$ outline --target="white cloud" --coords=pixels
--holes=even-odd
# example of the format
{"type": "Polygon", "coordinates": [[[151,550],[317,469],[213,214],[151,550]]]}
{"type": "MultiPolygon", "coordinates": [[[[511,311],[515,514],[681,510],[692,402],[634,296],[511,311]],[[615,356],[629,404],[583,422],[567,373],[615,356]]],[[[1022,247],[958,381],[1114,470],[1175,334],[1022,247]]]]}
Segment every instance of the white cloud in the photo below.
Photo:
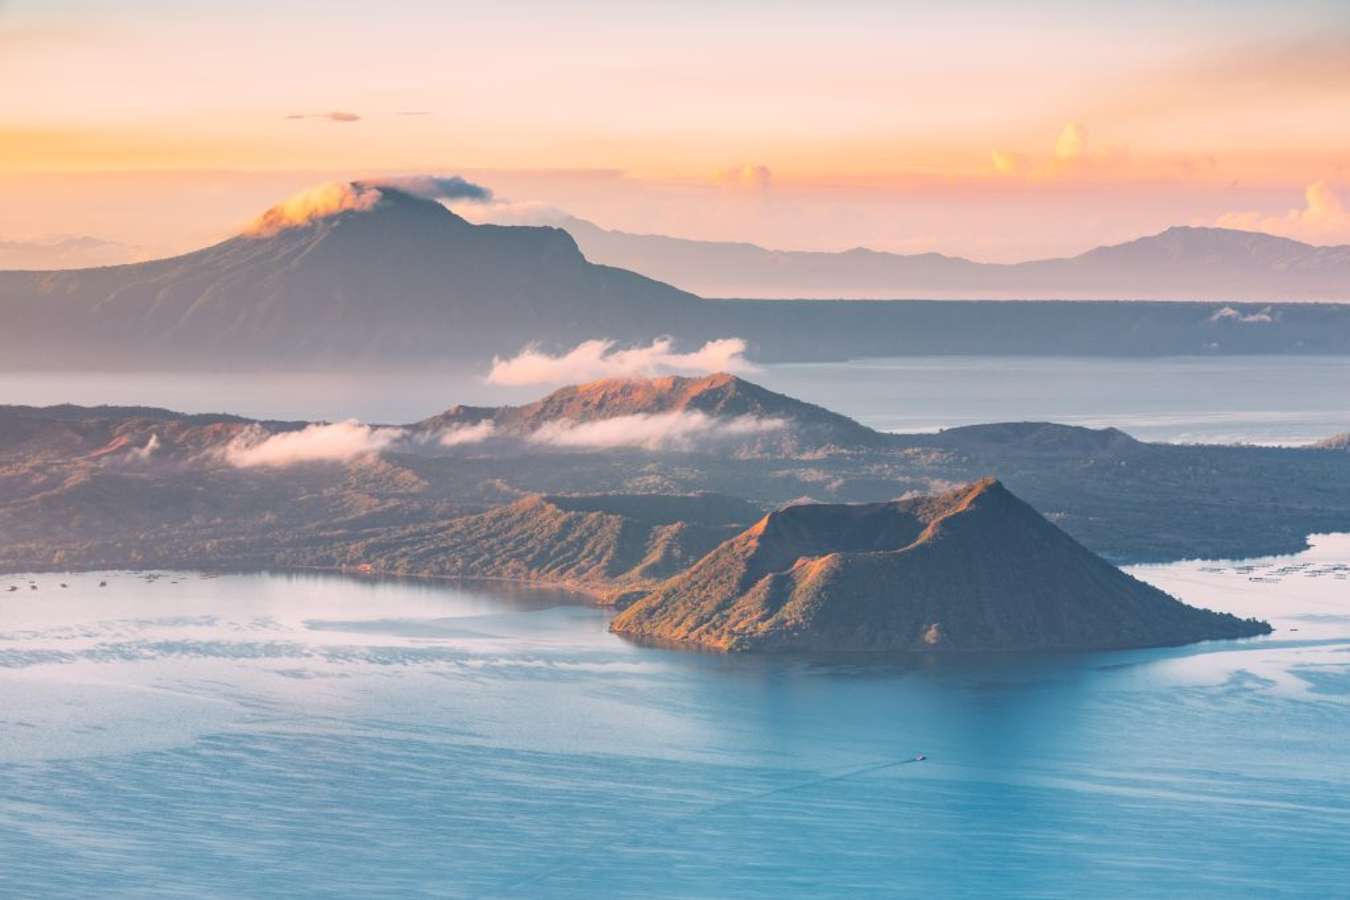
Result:
{"type": "Polygon", "coordinates": [[[455,426],[446,429],[439,434],[437,441],[441,446],[452,447],[480,443],[493,435],[496,429],[495,424],[491,419],[477,423],[455,426]]]}
{"type": "Polygon", "coordinates": [[[543,425],[530,436],[530,442],[557,447],[599,449],[624,448],[689,450],[698,445],[777,431],[785,426],[784,420],[741,416],[728,419],[717,419],[699,411],[675,411],[661,414],[635,414],[588,422],[561,420],[543,425]]]}
{"type": "Polygon", "coordinates": [[[1274,319],[1270,306],[1255,313],[1245,314],[1232,306],[1223,306],[1209,317],[1210,322],[1229,321],[1246,324],[1259,324],[1272,323],[1274,319]]]}
{"type": "Polygon", "coordinates": [[[237,467],[281,466],[314,461],[344,462],[385,449],[405,435],[401,428],[371,427],[353,419],[340,422],[312,424],[298,430],[270,434],[255,425],[238,435],[224,448],[223,455],[226,462],[237,467]]]}
{"type": "Polygon", "coordinates": [[[1270,215],[1256,211],[1232,212],[1221,215],[1214,223],[1220,227],[1275,234],[1316,243],[1350,241],[1350,210],[1326,181],[1318,181],[1307,186],[1304,193],[1304,204],[1302,208],[1291,209],[1282,215],[1270,215]]]}
{"type": "Polygon", "coordinates": [[[671,338],[659,338],[648,346],[616,350],[614,340],[589,340],[563,355],[549,355],[531,344],[516,356],[508,359],[495,357],[487,382],[504,386],[519,386],[541,384],[570,384],[617,377],[649,377],[670,374],[710,374],[716,372],[753,372],[755,367],[744,358],[746,342],[738,338],[726,338],[709,341],[692,353],[676,353],[671,338]]]}

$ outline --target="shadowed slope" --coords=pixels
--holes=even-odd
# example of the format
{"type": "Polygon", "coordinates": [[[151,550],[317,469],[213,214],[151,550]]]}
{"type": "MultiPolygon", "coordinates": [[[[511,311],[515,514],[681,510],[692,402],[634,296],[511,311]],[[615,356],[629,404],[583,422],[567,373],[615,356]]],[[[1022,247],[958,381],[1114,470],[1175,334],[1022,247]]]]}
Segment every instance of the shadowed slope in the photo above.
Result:
{"type": "Polygon", "coordinates": [[[1071,539],[994,480],[937,496],[862,506],[804,505],[776,511],[619,614],[610,627],[621,635],[729,650],[790,651],[998,650],[1117,648],[1163,645],[1268,633],[1269,625],[1189,607],[1118,570],[1071,539]]]}
{"type": "Polygon", "coordinates": [[[306,555],[301,561],[310,564],[365,568],[376,572],[426,576],[497,578],[558,583],[609,594],[619,588],[651,584],[687,567],[762,513],[759,508],[735,498],[710,494],[684,495],[533,496],[486,512],[409,528],[390,530],[375,538],[337,548],[326,555],[306,555]]]}

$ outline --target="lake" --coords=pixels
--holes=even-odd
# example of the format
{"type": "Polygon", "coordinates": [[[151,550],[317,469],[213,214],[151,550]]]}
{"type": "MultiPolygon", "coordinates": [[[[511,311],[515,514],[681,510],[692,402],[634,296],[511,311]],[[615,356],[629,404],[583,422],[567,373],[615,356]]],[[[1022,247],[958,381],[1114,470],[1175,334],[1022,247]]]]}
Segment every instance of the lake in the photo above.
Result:
{"type": "Polygon", "coordinates": [[[781,897],[785,896],[1344,897],[1350,857],[1350,535],[1316,536],[1311,550],[1293,558],[1138,567],[1130,571],[1194,603],[1271,619],[1271,637],[1152,651],[884,659],[731,657],[637,647],[606,632],[607,614],[562,592],[497,585],[362,579],[317,574],[85,573],[0,577],[0,893],[13,896],[126,896],[781,897]]]}
{"type": "MultiPolygon", "coordinates": [[[[770,388],[842,412],[880,430],[910,432],[994,421],[1033,420],[1097,427],[1116,426],[1144,440],[1180,442],[1302,444],[1350,430],[1350,357],[1252,357],[1094,358],[1038,357],[923,357],[816,364],[768,366],[745,376],[770,388]]],[[[347,419],[398,423],[418,420],[457,403],[484,405],[527,402],[548,393],[550,386],[501,389],[472,374],[426,371],[410,373],[282,373],[263,375],[163,373],[0,372],[0,403],[46,405],[59,403],[153,405],[189,412],[221,412],[286,419],[347,419]]]]}

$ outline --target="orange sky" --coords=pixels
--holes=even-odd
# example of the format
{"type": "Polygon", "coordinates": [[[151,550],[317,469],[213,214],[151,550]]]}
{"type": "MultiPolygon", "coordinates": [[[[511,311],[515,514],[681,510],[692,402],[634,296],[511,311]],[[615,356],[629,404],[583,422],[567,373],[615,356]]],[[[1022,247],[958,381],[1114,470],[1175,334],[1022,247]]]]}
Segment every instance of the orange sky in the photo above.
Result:
{"type": "Polygon", "coordinates": [[[73,0],[0,0],[0,185],[6,191],[0,239],[86,232],[163,249],[225,233],[305,178],[391,172],[480,173],[510,201],[553,204],[614,227],[795,246],[936,249],[994,259],[1046,255],[1181,223],[1260,227],[1319,242],[1350,241],[1350,114],[1350,5],[1342,3],[1070,3],[1066,2],[913,4],[844,0],[830,4],[601,2],[578,6],[506,0],[485,11],[480,4],[127,0],[118,4],[73,0]],[[157,232],[153,217],[190,190],[210,193],[245,184],[233,197],[196,200],[197,217],[157,232]],[[142,202],[120,226],[107,213],[128,173],[135,173],[142,202]]]}

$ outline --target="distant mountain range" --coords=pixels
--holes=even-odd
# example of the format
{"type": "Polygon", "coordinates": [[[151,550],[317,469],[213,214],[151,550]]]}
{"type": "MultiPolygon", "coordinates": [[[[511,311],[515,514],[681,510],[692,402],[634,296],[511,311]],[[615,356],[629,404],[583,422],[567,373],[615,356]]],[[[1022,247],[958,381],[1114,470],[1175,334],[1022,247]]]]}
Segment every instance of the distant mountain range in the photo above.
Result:
{"type": "MultiPolygon", "coordinates": [[[[393,188],[380,188],[377,202],[338,208],[278,227],[245,233],[209,248],[170,259],[92,269],[0,272],[0,312],[6,328],[0,367],[15,369],[342,369],[436,365],[476,369],[531,342],[559,350],[596,337],[632,344],[668,334],[687,347],[731,335],[749,341],[751,357],[761,361],[816,360],[915,354],[1145,355],[1239,353],[1350,353],[1350,304],[1008,301],[710,301],[640,274],[588,261],[566,230],[471,224],[436,202],[393,188]]],[[[1344,248],[1324,248],[1308,256],[1293,242],[1245,233],[1175,229],[1164,235],[1062,261],[1028,264],[1037,277],[1088,288],[1102,271],[1136,279],[1168,272],[1181,287],[1268,291],[1271,298],[1288,299],[1328,272],[1326,284],[1347,285],[1344,248]]],[[[940,259],[933,264],[951,271],[989,273],[976,295],[1020,290],[1019,269],[940,259]]],[[[793,274],[791,284],[813,283],[793,274]]]]}
{"type": "Polygon", "coordinates": [[[879,504],[842,505],[804,504],[777,510],[632,604],[612,621],[611,630],[625,636],[728,651],[817,651],[1061,650],[1155,646],[1270,633],[1269,624],[1190,607],[1133,578],[1086,550],[991,478],[944,494],[879,504]]]}
{"type": "Polygon", "coordinates": [[[1179,227],[1117,245],[1098,247],[1076,256],[1008,264],[986,263],[934,253],[898,254],[859,248],[841,252],[780,251],[747,243],[702,241],[607,230],[581,218],[569,217],[557,223],[570,233],[590,261],[629,269],[707,297],[747,298],[882,299],[1138,299],[1238,301],[1350,301],[1350,245],[1316,246],[1267,234],[1219,228],[1179,227]]]}
{"type": "Polygon", "coordinates": [[[0,269],[29,270],[46,270],[90,267],[121,264],[145,257],[143,251],[137,248],[88,236],[64,236],[54,238],[22,241],[12,240],[0,240],[0,269]]]}

